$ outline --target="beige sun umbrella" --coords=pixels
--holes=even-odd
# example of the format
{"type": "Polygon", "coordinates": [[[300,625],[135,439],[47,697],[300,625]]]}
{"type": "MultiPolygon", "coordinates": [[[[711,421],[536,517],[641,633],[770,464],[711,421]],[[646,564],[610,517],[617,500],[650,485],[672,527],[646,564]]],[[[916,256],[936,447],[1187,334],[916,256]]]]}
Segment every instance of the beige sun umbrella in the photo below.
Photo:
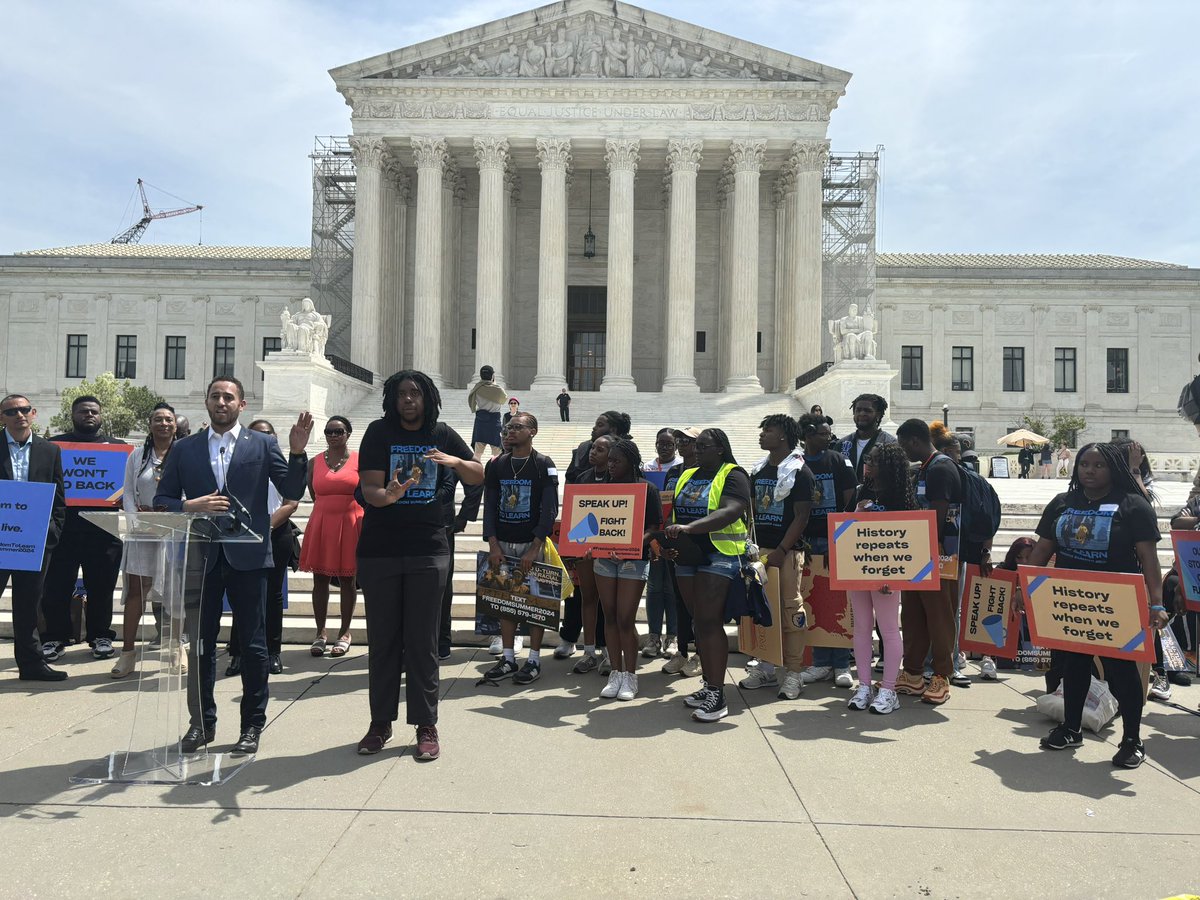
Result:
{"type": "Polygon", "coordinates": [[[1049,443],[1048,439],[1028,429],[1022,428],[1004,436],[997,441],[998,445],[1017,446],[1024,447],[1034,445],[1040,445],[1049,443]]]}

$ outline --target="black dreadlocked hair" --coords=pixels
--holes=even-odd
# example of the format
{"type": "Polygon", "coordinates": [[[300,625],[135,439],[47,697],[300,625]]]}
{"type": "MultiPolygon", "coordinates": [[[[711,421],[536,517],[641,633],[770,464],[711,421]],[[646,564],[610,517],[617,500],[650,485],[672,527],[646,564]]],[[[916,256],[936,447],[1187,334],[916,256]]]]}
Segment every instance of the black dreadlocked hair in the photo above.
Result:
{"type": "Polygon", "coordinates": [[[1111,476],[1111,490],[1117,490],[1127,494],[1132,494],[1143,497],[1153,502],[1154,498],[1153,493],[1147,498],[1148,491],[1143,491],[1134,478],[1130,469],[1127,452],[1113,443],[1094,442],[1086,445],[1079,449],[1068,487],[1069,491],[1082,491],[1082,486],[1078,478],[1079,462],[1086,452],[1096,450],[1103,458],[1111,476]]]}
{"type": "Polygon", "coordinates": [[[631,418],[628,414],[613,410],[602,412],[600,418],[604,419],[608,422],[610,429],[610,434],[617,437],[630,438],[631,418]]]}
{"type": "MultiPolygon", "coordinates": [[[[154,443],[152,434],[148,434],[143,445],[139,467],[139,471],[144,471],[145,467],[149,464],[154,443]]],[[[170,412],[173,417],[176,415],[175,410],[171,405],[164,401],[156,404],[150,413],[149,420],[152,420],[155,412],[164,409],[170,412]]],[[[171,447],[177,439],[176,433],[172,433],[171,447]]]]}
{"type": "Polygon", "coordinates": [[[631,469],[633,482],[645,480],[642,470],[642,459],[640,451],[636,443],[628,438],[617,438],[609,449],[611,460],[611,454],[616,453],[625,458],[629,464],[631,469]]]}
{"type": "Polygon", "coordinates": [[[877,424],[882,422],[884,416],[888,408],[888,401],[880,395],[869,393],[864,393],[857,396],[852,402],[850,409],[852,412],[860,402],[866,402],[871,404],[877,413],[877,424]]]}
{"type": "Polygon", "coordinates": [[[801,438],[801,429],[799,423],[790,416],[783,414],[772,414],[764,418],[759,425],[760,430],[770,427],[778,427],[782,432],[790,450],[795,450],[801,438]]]}
{"type": "Polygon", "coordinates": [[[806,413],[801,416],[798,421],[798,425],[802,438],[806,438],[822,426],[830,424],[825,416],[820,416],[810,413],[806,413]]]}
{"type": "Polygon", "coordinates": [[[737,465],[728,436],[722,429],[716,428],[706,428],[701,432],[701,436],[707,434],[717,444],[721,451],[721,462],[724,464],[730,464],[737,465]]]}
{"type": "Polygon", "coordinates": [[[439,390],[425,373],[414,370],[402,370],[389,377],[384,384],[382,406],[385,419],[394,424],[399,424],[399,414],[397,408],[400,384],[405,380],[412,380],[421,391],[424,402],[424,427],[431,428],[437,423],[440,413],[441,399],[439,390]]]}
{"type": "Polygon", "coordinates": [[[876,472],[873,483],[880,502],[888,511],[914,510],[918,508],[913,482],[909,475],[910,464],[907,456],[898,443],[876,445],[871,452],[870,458],[876,472]]]}

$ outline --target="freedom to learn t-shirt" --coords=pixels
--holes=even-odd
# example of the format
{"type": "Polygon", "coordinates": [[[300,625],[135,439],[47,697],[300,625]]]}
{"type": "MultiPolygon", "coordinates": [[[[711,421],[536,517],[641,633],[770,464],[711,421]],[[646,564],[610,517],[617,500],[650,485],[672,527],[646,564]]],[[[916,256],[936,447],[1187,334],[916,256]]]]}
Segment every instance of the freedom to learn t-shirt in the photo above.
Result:
{"type": "Polygon", "coordinates": [[[1153,508],[1141,495],[1114,493],[1097,500],[1090,500],[1081,490],[1057,495],[1045,509],[1036,531],[1039,536],[1055,541],[1057,546],[1055,564],[1059,568],[1112,572],[1135,573],[1141,571],[1134,546],[1141,541],[1158,541],[1161,537],[1153,508]]]}
{"type": "Polygon", "coordinates": [[[947,455],[936,453],[918,469],[916,476],[915,495],[921,509],[931,509],[934,501],[946,501],[948,506],[944,528],[938,528],[946,555],[958,555],[962,492],[962,477],[956,464],[947,455]]]}
{"type": "MultiPolygon", "coordinates": [[[[704,518],[709,514],[708,505],[715,472],[704,473],[696,469],[684,484],[682,490],[677,490],[674,497],[674,518],[677,523],[686,524],[704,518]]],[[[726,477],[723,496],[732,496],[749,506],[751,495],[749,477],[741,468],[733,468],[726,477]]],[[[692,536],[706,553],[716,551],[708,534],[692,536]]]]}
{"type": "MultiPolygon", "coordinates": [[[[533,451],[530,457],[518,463],[508,451],[489,463],[485,474],[486,498],[485,512],[490,513],[490,504],[494,503],[495,519],[485,513],[485,538],[495,536],[498,540],[509,543],[527,543],[536,538],[536,528],[543,516],[543,501],[547,490],[557,502],[558,473],[550,457],[533,451]]],[[[552,514],[542,537],[548,535],[554,519],[552,514]]]]}
{"type": "Polygon", "coordinates": [[[854,471],[845,457],[837,451],[827,450],[821,454],[804,456],[805,463],[814,480],[810,517],[804,533],[816,554],[826,554],[828,547],[827,515],[842,511],[842,502],[845,492],[854,490],[856,486],[854,471]]]}
{"type": "MultiPolygon", "coordinates": [[[[813,498],[814,480],[811,470],[803,465],[797,472],[792,488],[787,497],[775,498],[775,492],[778,481],[778,466],[767,464],[752,477],[755,524],[755,536],[760,547],[772,549],[779,548],[788,529],[792,527],[795,517],[795,504],[799,502],[811,502],[813,498]]],[[[785,547],[789,551],[795,547],[785,547]]]]}

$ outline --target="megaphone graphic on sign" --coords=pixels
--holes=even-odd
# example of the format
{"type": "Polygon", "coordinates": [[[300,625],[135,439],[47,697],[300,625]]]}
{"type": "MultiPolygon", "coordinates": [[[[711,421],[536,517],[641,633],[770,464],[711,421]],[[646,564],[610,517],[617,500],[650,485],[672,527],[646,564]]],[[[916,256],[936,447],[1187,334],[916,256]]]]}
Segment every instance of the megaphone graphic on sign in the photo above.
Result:
{"type": "Polygon", "coordinates": [[[990,639],[993,644],[998,647],[1003,647],[1005,642],[1006,634],[1006,630],[1001,616],[997,614],[992,614],[987,616],[982,620],[982,624],[990,639]]]}
{"type": "Polygon", "coordinates": [[[586,517],[579,521],[570,531],[568,535],[569,540],[576,543],[584,543],[590,538],[599,534],[598,520],[594,514],[590,513],[586,517]]]}

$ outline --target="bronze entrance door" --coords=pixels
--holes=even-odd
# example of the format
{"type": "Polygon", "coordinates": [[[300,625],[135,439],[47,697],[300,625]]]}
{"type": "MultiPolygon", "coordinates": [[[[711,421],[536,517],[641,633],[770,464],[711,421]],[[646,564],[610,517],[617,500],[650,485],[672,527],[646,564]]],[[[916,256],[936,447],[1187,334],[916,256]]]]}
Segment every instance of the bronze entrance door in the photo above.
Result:
{"type": "Polygon", "coordinates": [[[606,341],[606,288],[602,286],[568,287],[568,343],[567,378],[570,391],[600,391],[605,369],[606,341]]]}

